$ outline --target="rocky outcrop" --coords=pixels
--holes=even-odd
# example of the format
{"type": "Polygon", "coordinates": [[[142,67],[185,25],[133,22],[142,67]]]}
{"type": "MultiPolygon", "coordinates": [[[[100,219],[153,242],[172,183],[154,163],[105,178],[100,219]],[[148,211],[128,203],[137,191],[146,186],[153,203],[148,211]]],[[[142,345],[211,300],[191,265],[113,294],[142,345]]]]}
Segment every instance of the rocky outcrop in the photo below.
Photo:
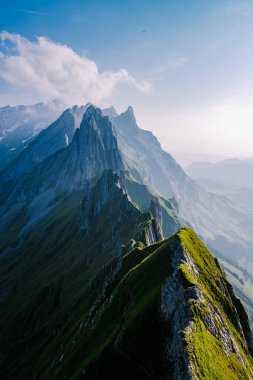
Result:
{"type": "Polygon", "coordinates": [[[87,181],[85,185],[84,194],[82,203],[83,219],[83,229],[87,230],[90,224],[94,219],[101,211],[104,205],[109,201],[113,201],[113,199],[122,198],[131,206],[126,191],[123,179],[118,175],[111,170],[105,170],[101,177],[92,188],[90,182],[87,181]]]}
{"type": "MultiPolygon", "coordinates": [[[[247,319],[242,319],[246,314],[240,302],[241,311],[239,311],[238,302],[234,295],[231,287],[228,283],[217,262],[215,266],[210,267],[210,279],[203,277],[199,264],[188,249],[187,245],[182,244],[182,240],[176,239],[171,241],[170,248],[173,253],[171,262],[172,272],[163,286],[161,292],[161,317],[170,325],[170,332],[166,347],[166,354],[170,369],[171,380],[189,380],[202,378],[197,359],[199,349],[205,358],[205,350],[212,351],[217,343],[217,355],[224,356],[227,367],[233,364],[229,364],[231,355],[235,356],[244,373],[244,378],[249,380],[253,378],[252,366],[246,351],[251,349],[252,335],[247,319]],[[203,345],[195,338],[201,325],[203,345]],[[205,332],[211,336],[210,342],[204,340],[205,332]],[[247,323],[247,327],[243,329],[241,323],[247,323]],[[240,340],[236,339],[236,333],[240,335],[240,340]],[[211,284],[210,289],[208,280],[211,284]]],[[[221,370],[217,368],[217,373],[221,370]]]]}
{"type": "MultiPolygon", "coordinates": [[[[119,209],[118,208],[119,215],[123,213],[131,212],[136,215],[135,218],[137,227],[140,222],[145,220],[146,222],[135,237],[140,239],[144,244],[148,246],[164,239],[161,227],[157,219],[154,219],[150,213],[142,213],[130,200],[128,196],[124,181],[124,178],[111,170],[105,170],[94,186],[93,187],[89,181],[86,181],[84,189],[84,194],[82,202],[83,221],[82,230],[87,231],[92,223],[99,215],[104,207],[107,203],[115,206],[118,205],[119,209]]],[[[137,245],[130,242],[129,251],[137,245]]],[[[126,249],[122,250],[126,253],[126,249]]],[[[134,239],[131,240],[135,243],[134,239]]],[[[123,171],[121,174],[124,175],[123,171]]]]}
{"type": "Polygon", "coordinates": [[[164,239],[163,233],[160,225],[157,219],[151,219],[147,227],[145,229],[145,242],[147,246],[151,245],[164,239]]]}
{"type": "Polygon", "coordinates": [[[163,318],[171,326],[169,339],[166,346],[166,355],[168,360],[173,371],[171,375],[171,380],[192,380],[193,378],[191,372],[189,357],[185,349],[184,340],[184,332],[191,324],[193,317],[190,305],[190,299],[201,300],[199,289],[195,286],[185,289],[178,268],[182,260],[189,264],[189,265],[197,276],[197,272],[191,260],[185,255],[179,242],[173,241],[171,248],[173,255],[171,263],[174,272],[171,275],[166,281],[161,290],[161,313],[163,318]]]}
{"type": "Polygon", "coordinates": [[[154,196],[153,196],[150,203],[150,207],[149,209],[154,219],[157,219],[162,229],[162,209],[158,198],[154,196]]]}

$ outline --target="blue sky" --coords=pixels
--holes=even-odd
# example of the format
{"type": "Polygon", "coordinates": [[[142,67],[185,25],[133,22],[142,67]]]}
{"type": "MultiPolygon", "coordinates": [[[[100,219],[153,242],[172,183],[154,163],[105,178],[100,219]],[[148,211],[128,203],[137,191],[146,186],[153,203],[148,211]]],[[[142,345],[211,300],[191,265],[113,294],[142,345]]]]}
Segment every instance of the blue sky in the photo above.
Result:
{"type": "MultiPolygon", "coordinates": [[[[104,106],[114,103],[121,112],[129,103],[133,105],[141,127],[152,130],[157,134],[165,148],[174,152],[204,153],[228,156],[253,156],[252,132],[253,112],[252,106],[253,90],[253,1],[216,0],[142,1],[64,1],[11,1],[8,5],[1,0],[0,26],[11,35],[16,34],[37,45],[36,36],[43,36],[54,44],[67,45],[76,55],[70,58],[76,62],[80,56],[95,64],[100,75],[86,86],[85,100],[89,98],[89,91],[99,105],[104,106]],[[107,92],[104,87],[111,88],[107,92]]],[[[0,85],[0,103],[27,103],[45,96],[46,90],[53,98],[54,90],[46,84],[34,81],[29,87],[24,85],[14,72],[6,69],[6,61],[0,85]],[[39,86],[45,90],[38,91],[34,86],[39,86]]],[[[24,53],[6,49],[12,44],[18,42],[4,40],[4,45],[0,49],[6,55],[19,55],[24,53]]],[[[65,66],[67,51],[60,51],[56,54],[63,54],[65,66]]],[[[46,52],[42,59],[50,59],[46,52]]],[[[70,94],[69,102],[75,98],[70,94]]],[[[42,48],[31,54],[37,54],[42,48]]]]}

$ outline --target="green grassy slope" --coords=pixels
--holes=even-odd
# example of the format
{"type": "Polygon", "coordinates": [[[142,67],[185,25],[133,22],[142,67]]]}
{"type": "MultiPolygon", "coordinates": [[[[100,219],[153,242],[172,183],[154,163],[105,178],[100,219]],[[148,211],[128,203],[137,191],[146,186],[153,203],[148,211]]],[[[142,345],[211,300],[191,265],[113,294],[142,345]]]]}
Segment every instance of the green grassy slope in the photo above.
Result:
{"type": "Polygon", "coordinates": [[[183,271],[189,282],[196,283],[202,294],[203,299],[199,302],[191,301],[191,307],[193,314],[193,321],[194,325],[190,326],[185,335],[190,360],[193,370],[194,378],[207,379],[217,379],[221,380],[232,379],[251,379],[253,375],[253,371],[252,360],[249,356],[243,340],[239,332],[238,315],[241,324],[243,324],[245,317],[243,310],[240,303],[235,297],[217,261],[209,252],[204,245],[190,229],[184,229],[179,234],[184,248],[190,255],[194,262],[198,273],[198,278],[188,274],[189,270],[183,263],[183,271]],[[233,349],[228,349],[229,344],[224,335],[230,335],[236,344],[233,349]],[[241,362],[233,351],[236,346],[242,361],[241,362]],[[216,331],[212,335],[210,329],[216,331]],[[213,326],[208,327],[212,322],[213,326]],[[224,288],[226,292],[222,291],[224,288]]]}
{"type": "Polygon", "coordinates": [[[123,197],[116,197],[105,204],[100,213],[93,221],[86,235],[80,228],[82,222],[81,207],[82,193],[78,192],[62,200],[54,210],[35,228],[25,234],[26,245],[3,262],[0,271],[1,306],[5,312],[0,314],[0,323],[3,328],[0,341],[1,353],[0,375],[2,379],[77,379],[85,378],[90,380],[103,378],[126,379],[136,376],[141,379],[164,379],[173,371],[174,363],[169,361],[165,353],[170,340],[172,326],[161,316],[161,290],[166,280],[177,270],[180,274],[180,279],[185,289],[198,286],[206,302],[189,301],[194,327],[185,331],[184,349],[188,356],[194,379],[246,379],[252,366],[245,344],[239,333],[236,309],[231,300],[229,286],[219,265],[194,233],[188,229],[183,229],[168,239],[148,247],[135,248],[121,259],[119,254],[121,245],[127,245],[131,238],[143,239],[143,231],[150,222],[150,213],[143,213],[123,197]],[[215,313],[214,309],[219,311],[237,346],[244,363],[240,363],[234,354],[223,355],[222,340],[211,334],[206,327],[206,314],[215,313]],[[198,278],[186,262],[182,262],[179,267],[173,268],[173,259],[177,253],[176,246],[180,252],[186,250],[197,268],[198,278]]]}
{"type": "Polygon", "coordinates": [[[171,327],[169,323],[162,319],[160,312],[161,289],[166,279],[171,276],[173,271],[179,271],[181,280],[185,290],[192,287],[198,286],[201,296],[200,300],[189,299],[189,304],[192,314],[192,319],[184,333],[184,349],[188,356],[193,379],[251,379],[252,363],[244,341],[239,332],[238,321],[239,307],[237,311],[232,301],[233,294],[219,265],[196,235],[190,229],[184,229],[170,238],[154,246],[131,252],[124,259],[124,264],[121,270],[113,280],[107,295],[98,303],[84,332],[79,347],[79,355],[74,354],[66,358],[66,362],[58,367],[57,378],[62,378],[64,374],[73,378],[82,378],[93,379],[108,378],[115,379],[119,378],[126,379],[137,374],[139,379],[165,379],[173,370],[173,364],[166,358],[165,351],[166,344],[170,341],[171,327]],[[182,250],[186,250],[197,270],[198,276],[186,262],[182,262],[179,268],[173,268],[172,263],[175,246],[179,246],[182,250]],[[233,352],[224,351],[222,336],[215,335],[220,329],[224,329],[228,335],[235,343],[243,364],[233,352]],[[208,331],[207,322],[213,321],[215,329],[213,334],[208,331]],[[217,312],[221,317],[217,319],[217,312]]]}
{"type": "MultiPolygon", "coordinates": [[[[143,230],[149,223],[150,214],[144,214],[123,198],[116,198],[105,204],[99,215],[94,219],[91,226],[92,234],[86,234],[79,228],[82,224],[81,201],[83,196],[82,192],[77,192],[61,200],[55,209],[35,227],[25,234],[26,244],[21,247],[13,254],[1,262],[0,275],[0,291],[1,307],[4,312],[0,314],[0,325],[3,326],[0,341],[1,355],[0,371],[2,379],[33,379],[35,372],[39,377],[44,373],[61,358],[62,347],[69,344],[75,331],[87,316],[92,305],[99,295],[99,286],[91,287],[92,281],[96,278],[98,271],[119,255],[121,244],[127,245],[131,238],[137,240],[144,236],[143,230]]],[[[17,240],[14,234],[13,241],[17,240]]]]}
{"type": "Polygon", "coordinates": [[[223,259],[219,259],[226,272],[228,280],[231,284],[236,294],[241,300],[247,311],[250,321],[252,327],[253,325],[253,277],[243,269],[236,266],[232,263],[229,263],[223,259]]]}

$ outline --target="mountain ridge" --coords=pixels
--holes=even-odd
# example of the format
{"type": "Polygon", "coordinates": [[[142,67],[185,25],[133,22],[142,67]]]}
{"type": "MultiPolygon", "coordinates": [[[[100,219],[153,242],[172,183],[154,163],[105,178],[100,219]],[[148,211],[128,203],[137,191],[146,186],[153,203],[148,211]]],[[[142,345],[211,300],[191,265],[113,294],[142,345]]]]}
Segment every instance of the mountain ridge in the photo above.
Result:
{"type": "Polygon", "coordinates": [[[171,190],[174,180],[190,183],[173,158],[164,154],[156,138],[151,133],[138,129],[132,108],[122,116],[126,126],[130,119],[136,134],[126,140],[135,154],[137,143],[140,156],[129,156],[128,162],[120,149],[119,129],[98,108],[91,105],[85,110],[79,129],[72,123],[73,138],[67,142],[62,134],[65,146],[31,167],[26,174],[9,184],[2,186],[1,199],[1,230],[0,302],[4,312],[0,316],[0,322],[4,327],[0,340],[0,375],[2,379],[78,379],[98,380],[102,378],[121,379],[137,378],[144,379],[200,380],[212,377],[227,380],[251,379],[253,375],[252,354],[252,334],[247,315],[240,301],[235,296],[219,264],[192,230],[182,226],[182,220],[177,215],[181,206],[176,198],[163,197],[150,184],[156,185],[157,176],[148,180],[157,164],[157,159],[162,158],[158,173],[164,173],[167,164],[171,179],[171,190]],[[150,168],[147,154],[152,151],[150,168]],[[140,165],[133,166],[138,158],[140,165]]]}
{"type": "MultiPolygon", "coordinates": [[[[145,184],[150,190],[166,199],[175,197],[178,207],[178,215],[182,223],[190,226],[196,230],[208,245],[228,256],[232,256],[235,260],[240,260],[239,264],[245,266],[246,262],[253,267],[251,260],[252,240],[253,231],[251,227],[253,216],[251,212],[234,204],[224,197],[211,194],[207,192],[190,179],[171,156],[162,149],[157,139],[151,132],[140,129],[137,124],[132,107],[128,107],[124,113],[110,118],[111,122],[115,126],[114,131],[119,146],[120,154],[124,162],[123,166],[137,182],[145,184]],[[216,215],[216,220],[213,216],[214,211],[216,215]],[[238,252],[242,253],[238,259],[238,252]]],[[[30,145],[41,144],[41,151],[46,151],[44,145],[40,143],[41,136],[50,134],[51,126],[40,134],[30,145]]],[[[89,105],[81,107],[73,106],[71,113],[79,112],[79,120],[89,105]]],[[[8,169],[0,175],[2,187],[13,171],[8,169]]],[[[71,145],[75,130],[79,130],[78,124],[74,125],[68,137],[68,146],[71,145]]],[[[64,127],[61,127],[61,147],[67,147],[64,127]]],[[[16,160],[13,165],[20,168],[23,173],[27,172],[26,166],[16,160]]],[[[5,183],[4,189],[12,188],[13,183],[5,183]]],[[[50,167],[55,164],[53,158],[47,161],[50,167]]],[[[35,163],[29,161],[30,168],[34,167],[35,163]]],[[[51,151],[45,155],[51,155],[51,151]]],[[[30,152],[29,147],[25,150],[30,152]]],[[[60,152],[58,148],[55,153],[60,152]]]]}

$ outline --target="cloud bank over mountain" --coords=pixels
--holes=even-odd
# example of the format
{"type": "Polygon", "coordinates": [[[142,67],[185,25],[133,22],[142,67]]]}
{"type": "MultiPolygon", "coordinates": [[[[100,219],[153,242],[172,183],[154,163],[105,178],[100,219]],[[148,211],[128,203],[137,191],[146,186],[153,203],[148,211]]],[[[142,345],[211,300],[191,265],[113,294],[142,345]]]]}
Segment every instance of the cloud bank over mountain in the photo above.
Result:
{"type": "Polygon", "coordinates": [[[117,71],[103,71],[99,70],[96,62],[75,52],[71,47],[53,42],[45,37],[41,36],[32,41],[18,34],[13,34],[3,31],[0,35],[0,78],[10,86],[0,92],[0,102],[5,103],[4,99],[12,99],[9,91],[12,86],[19,87],[18,99],[13,93],[13,102],[18,101],[22,103],[26,103],[32,100],[39,101],[51,101],[56,98],[66,105],[73,104],[82,104],[90,101],[100,105],[106,101],[110,101],[113,97],[114,92],[120,87],[126,85],[132,89],[142,93],[151,91],[152,87],[148,82],[136,80],[126,69],[122,68],[117,71]]]}

